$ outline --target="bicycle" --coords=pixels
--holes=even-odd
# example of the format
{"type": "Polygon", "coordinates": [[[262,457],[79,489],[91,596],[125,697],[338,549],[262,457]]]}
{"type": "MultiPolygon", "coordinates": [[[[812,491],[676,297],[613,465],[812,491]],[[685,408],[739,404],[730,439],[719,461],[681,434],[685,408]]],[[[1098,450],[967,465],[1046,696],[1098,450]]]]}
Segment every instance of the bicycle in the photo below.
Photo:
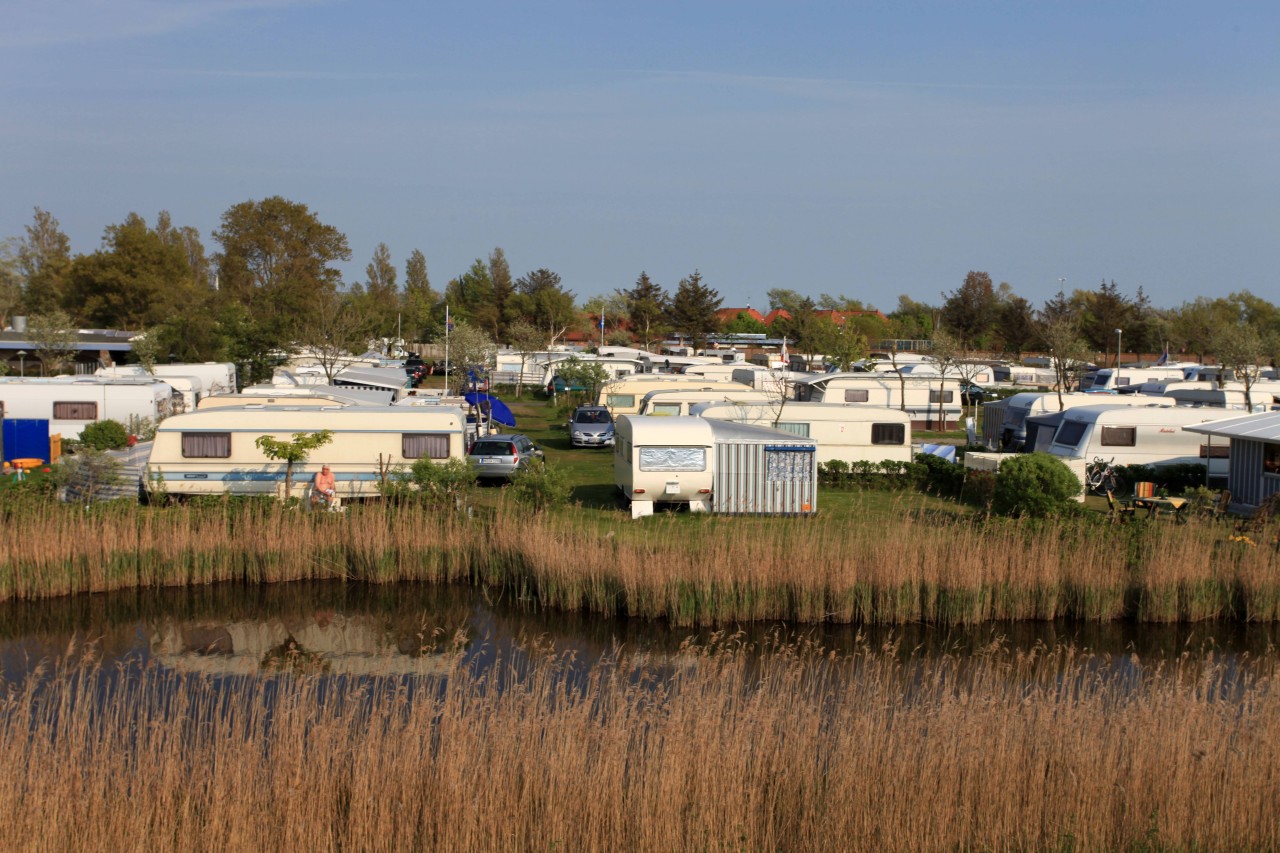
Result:
{"type": "Polygon", "coordinates": [[[1104,460],[1100,457],[1095,457],[1092,463],[1086,466],[1085,483],[1088,490],[1100,495],[1110,492],[1114,493],[1118,486],[1118,475],[1114,464],[1114,457],[1111,461],[1104,460]]]}

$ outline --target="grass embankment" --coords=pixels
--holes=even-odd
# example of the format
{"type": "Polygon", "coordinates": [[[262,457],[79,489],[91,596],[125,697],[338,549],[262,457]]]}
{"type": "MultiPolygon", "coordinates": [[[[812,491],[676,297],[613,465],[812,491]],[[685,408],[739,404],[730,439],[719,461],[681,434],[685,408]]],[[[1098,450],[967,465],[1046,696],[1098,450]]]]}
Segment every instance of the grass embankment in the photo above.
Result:
{"type": "Polygon", "coordinates": [[[357,685],[294,676],[231,683],[148,670],[129,678],[69,673],[42,684],[15,685],[0,701],[0,834],[12,848],[115,850],[146,844],[159,849],[460,850],[1055,850],[1276,849],[1280,844],[1280,738],[1280,697],[1270,672],[1245,675],[1210,662],[1176,662],[1172,671],[1111,680],[1096,678],[1097,661],[1070,649],[1017,653],[998,649],[978,660],[955,658],[915,665],[874,649],[839,658],[784,649],[761,661],[740,652],[689,649],[675,665],[625,661],[596,668],[585,683],[564,679],[565,658],[543,657],[526,668],[503,666],[505,684],[458,670],[410,691],[394,680],[357,685]],[[1248,694],[1222,700],[1223,683],[1248,694]]]}
{"type": "Polygon", "coordinates": [[[1102,526],[1075,521],[1015,522],[945,514],[905,495],[886,505],[886,496],[814,519],[666,515],[634,523],[622,512],[567,511],[536,516],[509,504],[495,488],[496,508],[467,515],[416,506],[359,506],[339,515],[297,513],[272,503],[159,509],[120,505],[88,512],[47,504],[9,515],[0,545],[0,601],[133,588],[337,578],[375,583],[414,581],[470,583],[555,608],[668,620],[677,625],[707,625],[759,620],[895,623],[920,621],[959,624],[991,620],[1060,618],[1157,621],[1233,618],[1258,621],[1280,620],[1280,577],[1275,549],[1229,541],[1226,528],[1211,524],[1102,526]]]}

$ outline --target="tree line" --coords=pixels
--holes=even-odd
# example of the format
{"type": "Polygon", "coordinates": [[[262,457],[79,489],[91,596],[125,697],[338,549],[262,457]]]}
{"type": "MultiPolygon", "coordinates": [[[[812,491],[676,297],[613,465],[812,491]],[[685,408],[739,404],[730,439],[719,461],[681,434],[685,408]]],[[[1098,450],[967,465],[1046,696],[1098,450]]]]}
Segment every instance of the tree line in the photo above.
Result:
{"type": "Polygon", "coordinates": [[[761,333],[787,338],[794,350],[821,354],[845,367],[885,341],[929,340],[946,352],[1020,354],[1046,351],[1066,361],[1109,361],[1122,345],[1126,352],[1171,352],[1203,359],[1210,352],[1223,361],[1274,362],[1280,354],[1280,308],[1246,291],[1196,299],[1173,308],[1156,308],[1140,286],[1132,296],[1105,279],[1095,289],[1061,291],[1039,306],[1016,294],[1009,283],[994,284],[989,273],[970,271],[957,288],[928,304],[903,295],[887,314],[855,298],[821,293],[816,299],[789,288],[768,290],[768,310],[779,312],[768,328],[746,310],[722,321],[723,298],[696,269],[669,290],[642,271],[632,285],[580,302],[555,271],[540,267],[515,277],[501,247],[474,262],[439,290],[432,286],[423,252],[413,248],[400,272],[386,243],[376,246],[362,281],[344,282],[337,264],[352,259],[346,236],[302,204],[276,196],[232,205],[211,236],[216,249],[208,253],[195,227],[175,225],[163,210],[151,224],[135,212],[105,229],[98,250],[75,255],[55,216],[37,207],[23,234],[0,242],[0,322],[24,313],[42,327],[125,329],[145,333],[145,349],[184,361],[227,360],[239,364],[251,382],[265,378],[285,350],[307,348],[320,358],[364,350],[373,341],[439,341],[444,337],[447,310],[455,331],[526,350],[548,348],[575,331],[606,342],[647,347],[676,335],[700,348],[713,333],[761,333]]]}

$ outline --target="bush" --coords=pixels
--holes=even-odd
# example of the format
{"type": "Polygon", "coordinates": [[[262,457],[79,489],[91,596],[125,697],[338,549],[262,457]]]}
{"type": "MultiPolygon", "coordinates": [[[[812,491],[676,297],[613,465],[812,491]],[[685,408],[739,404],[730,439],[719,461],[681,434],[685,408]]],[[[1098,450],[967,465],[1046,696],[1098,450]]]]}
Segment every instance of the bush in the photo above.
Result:
{"type": "Polygon", "coordinates": [[[1058,458],[1042,451],[1007,459],[1000,467],[996,475],[992,507],[995,512],[1005,515],[1029,517],[1045,517],[1059,514],[1071,504],[1074,497],[1080,493],[1082,485],[1073,472],[1058,458]]]}
{"type": "Polygon", "coordinates": [[[125,448],[128,442],[129,434],[124,425],[114,420],[107,419],[97,421],[87,425],[82,429],[79,441],[79,446],[99,451],[125,448]]]}
{"type": "Polygon", "coordinates": [[[919,484],[921,488],[940,496],[958,498],[962,492],[965,474],[964,467],[935,455],[919,453],[915,458],[922,474],[919,484]]]}
{"type": "Polygon", "coordinates": [[[567,504],[572,491],[568,476],[560,469],[553,465],[534,463],[516,474],[512,481],[512,490],[518,502],[531,508],[536,512],[567,504]]]}
{"type": "MultiPolygon", "coordinates": [[[[423,458],[415,461],[406,473],[397,472],[397,478],[402,484],[407,480],[422,501],[439,506],[459,506],[475,487],[476,475],[471,459],[453,458],[438,462],[423,458]]],[[[399,495],[406,496],[402,490],[399,495]]]]}

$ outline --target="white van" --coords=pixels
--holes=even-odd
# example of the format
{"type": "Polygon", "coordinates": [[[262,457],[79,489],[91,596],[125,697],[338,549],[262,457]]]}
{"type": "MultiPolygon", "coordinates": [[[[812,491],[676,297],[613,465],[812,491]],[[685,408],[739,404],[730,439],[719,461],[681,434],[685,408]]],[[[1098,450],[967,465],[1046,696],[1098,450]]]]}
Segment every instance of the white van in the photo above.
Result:
{"type": "Polygon", "coordinates": [[[912,461],[911,417],[902,411],[854,404],[803,403],[791,401],[781,406],[764,404],[704,403],[693,406],[690,413],[700,417],[775,428],[802,437],[815,439],[818,443],[817,460],[819,464],[834,460],[850,462],[912,461]]]}

